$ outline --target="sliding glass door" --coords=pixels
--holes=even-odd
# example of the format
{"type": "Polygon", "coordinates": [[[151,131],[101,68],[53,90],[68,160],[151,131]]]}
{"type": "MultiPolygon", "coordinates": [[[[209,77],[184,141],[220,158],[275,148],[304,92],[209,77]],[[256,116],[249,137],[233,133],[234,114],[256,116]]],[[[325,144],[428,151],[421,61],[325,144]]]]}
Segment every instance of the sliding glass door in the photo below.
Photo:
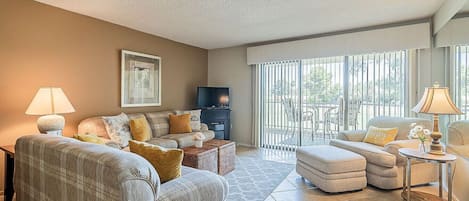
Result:
{"type": "Polygon", "coordinates": [[[370,118],[381,115],[392,116],[402,116],[406,113],[407,87],[408,58],[407,50],[387,53],[322,58],[266,63],[258,65],[260,85],[259,93],[260,101],[259,111],[260,117],[261,147],[284,149],[294,149],[298,146],[328,143],[330,139],[335,138],[340,130],[357,129],[363,129],[370,118]]]}

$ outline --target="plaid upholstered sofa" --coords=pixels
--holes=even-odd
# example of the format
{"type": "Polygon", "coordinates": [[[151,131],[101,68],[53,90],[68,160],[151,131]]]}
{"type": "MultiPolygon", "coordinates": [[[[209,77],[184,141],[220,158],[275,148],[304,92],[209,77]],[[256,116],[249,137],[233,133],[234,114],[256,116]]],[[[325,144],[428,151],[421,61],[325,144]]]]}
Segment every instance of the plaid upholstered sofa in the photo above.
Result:
{"type": "Polygon", "coordinates": [[[182,166],[182,176],[161,185],[158,174],[150,163],[143,158],[135,154],[106,146],[83,142],[70,138],[45,135],[31,135],[18,138],[15,148],[15,160],[14,183],[17,201],[37,201],[41,200],[62,201],[83,201],[87,200],[102,201],[224,201],[228,192],[228,184],[223,177],[207,171],[198,170],[182,166]]]}
{"type": "MultiPolygon", "coordinates": [[[[162,146],[168,148],[182,148],[194,145],[193,135],[197,132],[201,132],[205,137],[205,141],[213,139],[215,135],[213,131],[209,130],[206,124],[201,123],[200,130],[197,130],[191,133],[179,134],[169,134],[169,114],[176,114],[177,111],[161,111],[157,112],[140,113],[126,114],[130,119],[145,116],[146,119],[151,129],[152,137],[153,138],[146,142],[157,145],[162,146]]],[[[109,135],[106,130],[105,124],[104,124],[102,116],[97,116],[82,120],[78,127],[78,134],[94,134],[98,136],[103,138],[110,139],[109,135]]]]}

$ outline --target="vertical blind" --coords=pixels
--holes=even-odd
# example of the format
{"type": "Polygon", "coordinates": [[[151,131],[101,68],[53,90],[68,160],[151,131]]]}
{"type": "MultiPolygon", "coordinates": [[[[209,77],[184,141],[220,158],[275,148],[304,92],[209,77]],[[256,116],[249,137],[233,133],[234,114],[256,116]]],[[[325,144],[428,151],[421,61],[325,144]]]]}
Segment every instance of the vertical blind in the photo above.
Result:
{"type": "Polygon", "coordinates": [[[468,113],[469,109],[469,50],[469,45],[465,45],[463,46],[456,46],[455,49],[454,59],[455,63],[454,70],[454,77],[452,85],[453,94],[453,98],[456,104],[461,110],[465,114],[461,115],[454,115],[454,118],[459,119],[457,120],[464,119],[468,119],[469,115],[468,113]]]}
{"type": "Polygon", "coordinates": [[[320,58],[274,62],[258,64],[260,82],[259,91],[260,105],[259,109],[260,119],[260,143],[262,147],[273,148],[289,149],[304,145],[322,144],[335,137],[338,130],[351,129],[363,129],[370,118],[383,115],[390,116],[403,116],[407,113],[405,105],[408,95],[408,56],[408,51],[397,51],[392,52],[358,55],[320,58]]]}

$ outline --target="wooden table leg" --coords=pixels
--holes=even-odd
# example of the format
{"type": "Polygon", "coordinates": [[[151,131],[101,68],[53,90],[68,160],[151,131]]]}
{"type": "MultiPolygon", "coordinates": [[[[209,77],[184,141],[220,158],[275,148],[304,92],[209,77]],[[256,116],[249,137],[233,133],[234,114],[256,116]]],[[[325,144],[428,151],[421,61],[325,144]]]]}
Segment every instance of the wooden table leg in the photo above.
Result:
{"type": "Polygon", "coordinates": [[[12,201],[14,192],[13,185],[13,181],[14,163],[14,159],[10,154],[6,153],[5,154],[5,168],[4,187],[4,201],[12,201]]]}

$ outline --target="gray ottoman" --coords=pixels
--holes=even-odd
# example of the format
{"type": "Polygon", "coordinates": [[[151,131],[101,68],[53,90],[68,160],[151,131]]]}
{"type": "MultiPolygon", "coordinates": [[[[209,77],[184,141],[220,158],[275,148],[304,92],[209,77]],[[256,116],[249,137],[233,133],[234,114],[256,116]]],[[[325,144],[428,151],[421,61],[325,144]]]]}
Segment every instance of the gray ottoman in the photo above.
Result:
{"type": "Polygon", "coordinates": [[[332,193],[359,190],[365,188],[367,184],[366,173],[365,171],[366,167],[366,159],[362,156],[350,151],[327,145],[321,145],[317,146],[311,146],[298,148],[296,152],[297,163],[296,168],[297,173],[308,180],[323,191],[332,193]]]}

